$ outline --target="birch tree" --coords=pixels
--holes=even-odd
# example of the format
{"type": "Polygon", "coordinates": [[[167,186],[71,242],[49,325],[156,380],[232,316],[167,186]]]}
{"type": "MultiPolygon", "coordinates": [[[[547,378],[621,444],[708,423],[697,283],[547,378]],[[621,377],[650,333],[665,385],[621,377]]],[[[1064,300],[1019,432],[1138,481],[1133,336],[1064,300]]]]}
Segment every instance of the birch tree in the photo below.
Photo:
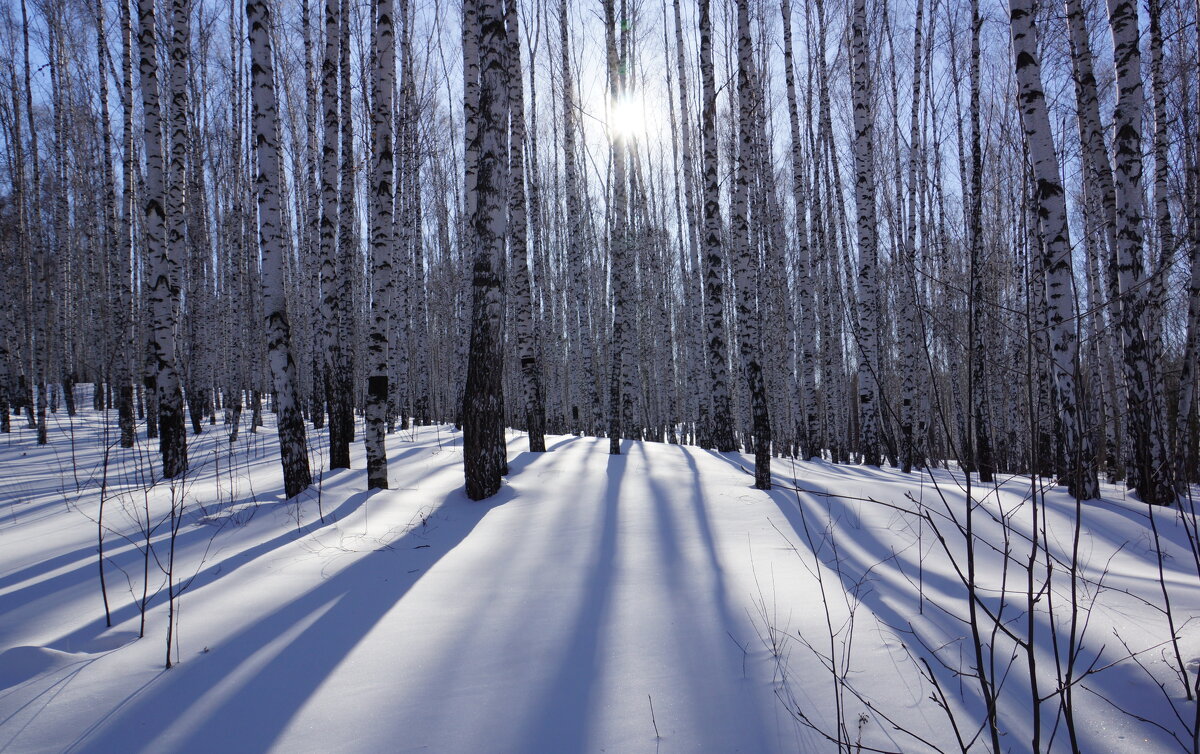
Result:
{"type": "Polygon", "coordinates": [[[808,208],[808,187],[807,170],[803,160],[804,143],[800,128],[800,116],[796,87],[792,32],[791,0],[780,0],[783,25],[783,56],[790,138],[791,142],[790,159],[793,187],[792,193],[795,228],[797,280],[796,286],[798,316],[797,320],[798,358],[796,367],[800,374],[800,437],[801,455],[806,458],[819,457],[818,431],[819,413],[817,398],[814,339],[815,331],[813,275],[807,216],[808,208]]]}
{"type": "Polygon", "coordinates": [[[1119,303],[1132,458],[1130,481],[1144,502],[1164,505],[1174,500],[1174,491],[1170,482],[1171,465],[1168,461],[1155,406],[1153,366],[1155,344],[1146,337],[1148,328],[1143,256],[1142,137],[1142,112],[1144,104],[1137,10],[1133,0],[1109,0],[1108,5],[1118,92],[1113,118],[1115,127],[1116,273],[1120,296],[1119,303]]]}
{"type": "MultiPolygon", "coordinates": [[[[570,305],[573,328],[567,335],[570,341],[568,389],[570,393],[573,431],[591,433],[595,431],[593,418],[597,405],[590,319],[585,238],[573,230],[566,234],[564,252],[576,292],[570,305]]],[[[580,229],[584,220],[584,211],[582,195],[582,179],[578,165],[577,118],[570,54],[567,0],[563,0],[559,8],[560,80],[563,113],[562,128],[562,147],[566,201],[564,223],[567,228],[580,229]]]]}
{"type": "MultiPolygon", "coordinates": [[[[1111,299],[1104,308],[1114,307],[1112,320],[1120,320],[1114,308],[1119,307],[1117,277],[1114,270],[1117,252],[1116,223],[1116,196],[1114,178],[1100,116],[1099,96],[1085,14],[1081,0],[1066,0],[1073,82],[1076,98],[1076,122],[1082,149],[1085,180],[1083,186],[1085,220],[1099,228],[1099,242],[1089,245],[1089,263],[1096,266],[1091,298],[1099,303],[1106,295],[1111,299]],[[1108,271],[1108,287],[1102,288],[1099,274],[1100,260],[1108,271]]],[[[1121,350],[1120,326],[1118,322],[1118,334],[1097,330],[1099,337],[1097,347],[1104,387],[1105,431],[1106,452],[1109,477],[1113,482],[1123,478],[1125,464],[1121,426],[1125,418],[1118,404],[1126,405],[1124,379],[1118,380],[1114,364],[1117,352],[1121,350]]],[[[1103,311],[1094,306],[1097,325],[1103,311]]]]}
{"type": "Polygon", "coordinates": [[[323,369],[329,418],[328,424],[330,455],[330,468],[349,468],[349,439],[346,435],[345,416],[348,398],[341,377],[343,365],[342,348],[351,346],[343,341],[343,322],[341,293],[336,229],[339,215],[339,201],[337,184],[339,147],[338,74],[341,40],[341,16],[339,0],[325,0],[325,42],[321,70],[321,97],[323,116],[323,132],[320,174],[321,190],[320,213],[320,274],[321,296],[320,314],[322,338],[325,355],[323,369]]]}
{"type": "Polygon", "coordinates": [[[500,386],[504,358],[500,345],[500,324],[503,308],[500,262],[507,228],[501,193],[505,184],[503,147],[505,134],[507,88],[504,55],[507,50],[503,15],[497,0],[464,0],[464,38],[471,35],[478,58],[472,60],[472,50],[464,48],[464,71],[468,79],[477,75],[477,100],[472,108],[477,122],[468,145],[473,161],[466,164],[466,196],[469,233],[473,247],[472,280],[472,311],[466,385],[463,410],[463,444],[466,493],[472,501],[487,498],[499,491],[505,461],[500,386]]]}
{"type": "Polygon", "coordinates": [[[1061,436],[1062,453],[1067,462],[1063,475],[1071,493],[1078,499],[1090,499],[1098,494],[1096,472],[1087,446],[1083,412],[1078,395],[1079,369],[1076,329],[1077,312],[1073,287],[1072,249],[1067,221],[1066,205],[1042,82],[1037,31],[1034,24],[1032,3],[1027,0],[1010,0],[1010,24],[1016,75],[1019,88],[1018,99],[1026,144],[1036,181],[1035,207],[1041,236],[1045,297],[1061,436]]]}
{"type": "Polygon", "coordinates": [[[879,465],[879,422],[877,368],[877,342],[879,327],[877,300],[877,248],[874,175],[873,112],[870,57],[865,0],[855,0],[851,20],[850,46],[853,80],[852,84],[855,176],[856,222],[859,257],[858,274],[858,316],[855,336],[858,347],[858,403],[860,423],[859,449],[865,465],[879,465]]]}
{"type": "Polygon", "coordinates": [[[901,434],[901,467],[907,474],[917,459],[920,432],[914,432],[915,414],[917,413],[915,380],[918,354],[918,339],[923,340],[917,324],[918,306],[916,273],[917,261],[918,199],[919,194],[918,173],[922,157],[922,134],[920,128],[920,104],[922,100],[922,82],[924,5],[923,0],[917,0],[915,11],[912,86],[907,175],[907,205],[904,223],[904,235],[900,271],[901,275],[899,296],[902,303],[899,332],[901,357],[901,389],[899,419],[901,434]]]}
{"type": "MultiPolygon", "coordinates": [[[[525,139],[526,135],[520,36],[518,28],[517,3],[510,0],[506,9],[508,76],[508,99],[510,118],[509,155],[509,229],[510,261],[509,273],[513,286],[513,302],[515,309],[517,352],[521,373],[523,416],[531,452],[545,452],[545,413],[540,361],[536,350],[534,301],[529,263],[527,208],[525,184],[525,139]]],[[[529,172],[530,181],[538,180],[536,173],[529,172]]]]}
{"type": "Polygon", "coordinates": [[[984,300],[984,279],[982,197],[983,149],[980,118],[980,39],[982,23],[979,8],[979,0],[971,0],[970,84],[970,134],[971,158],[970,184],[967,196],[966,219],[969,246],[968,339],[969,388],[967,399],[970,405],[971,440],[967,454],[968,463],[978,473],[980,481],[986,483],[994,480],[994,459],[989,412],[989,399],[984,370],[984,336],[981,329],[984,300]]]}
{"type": "Polygon", "coordinates": [[[770,462],[771,456],[771,430],[762,362],[761,327],[757,255],[750,239],[749,188],[754,148],[754,122],[761,106],[751,38],[748,0],[737,0],[738,97],[739,113],[739,143],[733,199],[731,210],[731,232],[737,291],[738,334],[740,356],[750,397],[755,463],[755,489],[771,490],[770,462]]]}
{"type": "Polygon", "coordinates": [[[338,445],[335,449],[332,434],[330,443],[331,468],[350,467],[349,447],[354,438],[354,393],[356,314],[358,309],[354,296],[356,274],[359,267],[359,227],[356,206],[356,173],[354,124],[350,52],[353,17],[350,11],[350,0],[341,0],[338,57],[338,121],[341,151],[338,171],[337,260],[338,337],[344,345],[337,352],[339,360],[333,373],[334,388],[331,398],[330,423],[339,425],[338,445]]]}
{"type": "MultiPolygon", "coordinates": [[[[139,48],[144,130],[144,149],[146,165],[143,231],[148,263],[149,286],[146,294],[151,321],[150,356],[153,371],[147,378],[146,391],[155,395],[158,406],[158,425],[163,476],[170,478],[177,477],[187,470],[186,437],[179,377],[175,367],[175,334],[178,289],[176,251],[169,242],[179,240],[177,230],[172,231],[174,239],[167,238],[167,202],[163,161],[162,124],[158,87],[157,27],[153,0],[139,0],[139,48]]],[[[172,0],[177,26],[171,37],[172,99],[178,107],[184,107],[187,99],[183,79],[187,54],[186,15],[182,0],[172,0]]],[[[171,225],[178,223],[176,214],[182,210],[182,190],[176,187],[171,205],[171,225]]],[[[184,176],[178,175],[174,182],[181,182],[184,176]]]]}
{"type": "Polygon", "coordinates": [[[395,78],[395,43],[392,0],[376,0],[374,16],[374,65],[372,75],[373,133],[372,137],[373,177],[371,212],[371,303],[368,342],[368,373],[365,440],[367,460],[368,489],[388,488],[386,447],[387,415],[389,392],[389,336],[394,293],[393,181],[394,161],[392,118],[395,78]]]}
{"type": "Polygon", "coordinates": [[[702,107],[701,122],[703,199],[704,295],[705,327],[707,346],[706,358],[709,374],[713,408],[711,441],[718,452],[729,452],[736,448],[733,428],[724,315],[724,251],[721,238],[721,220],[718,168],[716,114],[716,87],[712,46],[711,0],[700,0],[699,15],[700,45],[700,64],[702,84],[702,107]]]}
{"type": "Polygon", "coordinates": [[[246,5],[251,61],[254,151],[257,164],[255,183],[258,205],[259,251],[262,261],[261,289],[267,337],[268,360],[273,384],[285,494],[290,498],[303,492],[311,483],[305,429],[296,392],[296,366],[292,356],[291,327],[286,304],[284,277],[284,247],[281,236],[279,135],[270,26],[271,14],[266,0],[249,0],[246,5]]]}
{"type": "MultiPolygon", "coordinates": [[[[630,355],[629,265],[631,252],[630,245],[627,170],[626,133],[620,124],[609,123],[612,184],[612,207],[610,211],[610,244],[613,309],[610,348],[609,453],[620,454],[620,442],[623,430],[622,419],[628,417],[633,397],[627,385],[627,373],[631,366],[626,360],[630,355]]],[[[606,56],[610,111],[623,104],[626,60],[624,50],[619,55],[615,31],[616,19],[613,0],[603,0],[606,56]]],[[[626,22],[622,12],[621,21],[626,22]]]]}

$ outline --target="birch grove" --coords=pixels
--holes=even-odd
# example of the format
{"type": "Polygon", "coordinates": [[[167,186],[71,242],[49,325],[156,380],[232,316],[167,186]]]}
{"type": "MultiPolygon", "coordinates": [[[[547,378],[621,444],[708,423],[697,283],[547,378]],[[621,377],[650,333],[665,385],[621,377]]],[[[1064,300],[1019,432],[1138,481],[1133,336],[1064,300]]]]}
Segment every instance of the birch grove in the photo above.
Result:
{"type": "Polygon", "coordinates": [[[446,431],[462,449],[467,496],[481,500],[502,490],[510,452],[551,450],[560,434],[604,436],[615,454],[624,438],[693,444],[722,453],[753,453],[756,487],[780,482],[780,457],[896,467],[909,474],[931,466],[1052,478],[1082,501],[1098,496],[1100,480],[1125,484],[1145,503],[1171,504],[1200,478],[1200,138],[1200,57],[1196,3],[1065,0],[1060,8],[1013,0],[1004,14],[973,0],[833,3],[786,0],[467,0],[461,12],[411,1],[257,0],[244,6],[217,0],[26,0],[1,10],[0,173],[0,431],[27,425],[54,444],[81,384],[93,384],[94,407],[109,412],[121,453],[156,437],[159,475],[177,479],[191,467],[185,416],[195,434],[223,429],[234,444],[265,427],[280,433],[286,496],[309,494],[326,472],[366,465],[366,487],[389,487],[386,449],[412,432],[446,431]]]}

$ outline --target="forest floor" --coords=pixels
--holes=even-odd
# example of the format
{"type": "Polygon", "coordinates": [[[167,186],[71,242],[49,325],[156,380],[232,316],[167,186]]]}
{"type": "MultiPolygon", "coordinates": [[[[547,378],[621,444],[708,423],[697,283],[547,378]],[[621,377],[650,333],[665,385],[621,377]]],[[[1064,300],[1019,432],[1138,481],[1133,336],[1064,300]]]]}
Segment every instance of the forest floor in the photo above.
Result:
{"type": "MultiPolygon", "coordinates": [[[[220,424],[188,439],[192,470],[182,481],[150,483],[156,447],[116,448],[113,417],[87,410],[70,420],[62,409],[52,416],[49,445],[40,447],[22,419],[0,441],[0,751],[151,751],[706,752],[837,751],[829,736],[874,749],[906,752],[989,748],[964,581],[966,492],[961,474],[774,460],[776,490],[753,490],[749,456],[646,442],[625,442],[621,456],[609,456],[607,440],[553,435],[546,454],[530,454],[523,434],[509,432],[510,473],[495,498],[471,503],[462,492],[461,434],[443,425],[388,436],[390,490],[367,491],[361,443],[354,445],[353,469],[322,473],[312,491],[285,502],[272,424],[231,444],[220,424]],[[165,671],[172,499],[179,510],[173,554],[174,667],[165,671]],[[96,547],[102,527],[111,627],[106,627],[96,547]],[[149,599],[142,638],[139,606],[144,586],[149,599]]],[[[1070,750],[1057,687],[1067,669],[1072,624],[1077,638],[1071,705],[1079,748],[1086,752],[1191,750],[1196,704],[1185,699],[1180,666],[1194,683],[1200,648],[1200,578],[1187,534],[1193,521],[1174,509],[1149,510],[1118,487],[1103,486],[1104,500],[1084,503],[1077,546],[1074,502],[1058,487],[1039,495],[1034,621],[1028,620],[1028,563],[1035,531],[1029,477],[972,489],[981,652],[995,684],[1001,749],[1018,752],[1032,748],[1029,630],[1032,625],[1043,749],[1070,750]],[[1176,653],[1164,608],[1164,582],[1179,643],[1176,653]]],[[[322,432],[310,432],[314,468],[324,468],[322,432]]]]}

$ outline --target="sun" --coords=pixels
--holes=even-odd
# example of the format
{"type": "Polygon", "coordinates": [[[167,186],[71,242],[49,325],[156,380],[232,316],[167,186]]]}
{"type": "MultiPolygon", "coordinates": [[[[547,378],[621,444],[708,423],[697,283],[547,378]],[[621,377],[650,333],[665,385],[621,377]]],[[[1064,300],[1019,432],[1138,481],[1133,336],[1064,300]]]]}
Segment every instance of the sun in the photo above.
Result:
{"type": "Polygon", "coordinates": [[[615,136],[619,136],[627,139],[641,137],[646,131],[646,119],[644,109],[640,99],[629,94],[625,94],[613,102],[609,114],[609,130],[615,136]]]}

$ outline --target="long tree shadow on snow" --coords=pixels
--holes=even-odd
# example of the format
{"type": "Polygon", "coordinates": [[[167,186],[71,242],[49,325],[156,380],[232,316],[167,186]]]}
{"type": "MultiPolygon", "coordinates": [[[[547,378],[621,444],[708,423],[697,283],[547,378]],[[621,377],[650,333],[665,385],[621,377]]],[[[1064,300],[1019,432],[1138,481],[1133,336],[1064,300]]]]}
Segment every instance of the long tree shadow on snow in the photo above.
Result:
{"type": "MultiPolygon", "coordinates": [[[[628,484],[635,479],[647,485],[655,522],[654,547],[673,605],[671,612],[682,631],[673,645],[675,668],[689,680],[666,691],[685,696],[673,699],[678,720],[709,726],[732,708],[740,710],[719,741],[706,742],[715,750],[733,746],[752,751],[764,750],[762,710],[749,699],[754,682],[743,677],[743,654],[728,638],[747,626],[735,619],[724,585],[722,565],[702,483],[694,458],[684,449],[692,480],[691,490],[675,490],[656,475],[642,443],[622,442],[622,455],[608,456],[601,516],[598,521],[599,537],[579,591],[584,597],[567,634],[568,640],[551,679],[529,707],[530,714],[511,750],[526,752],[582,752],[595,744],[590,735],[600,712],[595,699],[608,668],[602,665],[607,631],[611,628],[622,539],[633,535],[621,522],[636,516],[629,508],[628,484]],[[691,518],[702,544],[701,573],[686,559],[681,535],[687,518],[691,518]]],[[[638,695],[650,688],[624,691],[638,695]]]]}
{"type": "Polygon", "coordinates": [[[366,555],[297,598],[232,635],[221,644],[163,673],[113,710],[80,736],[71,750],[121,751],[163,748],[166,733],[173,751],[264,751],[271,747],[312,694],[368,633],[441,558],[462,542],[489,511],[507,502],[512,492],[504,487],[497,495],[485,501],[469,502],[460,489],[447,496],[433,516],[438,528],[421,543],[433,546],[418,551],[403,546],[414,538],[412,531],[366,555]]]}
{"type": "Polygon", "coordinates": [[[580,589],[585,596],[570,633],[570,640],[558,664],[556,672],[535,703],[530,706],[533,714],[523,725],[515,750],[526,752],[577,752],[586,750],[591,719],[591,703],[602,668],[598,662],[598,651],[612,602],[616,561],[619,493],[628,463],[627,455],[608,455],[607,460],[606,486],[601,530],[592,567],[580,589]]]}
{"type": "MultiPolygon", "coordinates": [[[[724,573],[708,508],[708,499],[704,491],[703,482],[692,448],[679,444],[688,466],[692,483],[689,507],[704,547],[704,555],[713,577],[713,606],[719,626],[730,639],[727,644],[720,635],[715,637],[718,650],[726,659],[725,668],[727,672],[740,673],[744,685],[753,686],[753,682],[745,677],[745,658],[741,648],[749,643],[742,631],[748,628],[748,620],[735,620],[724,583],[724,573]],[[735,636],[740,644],[734,647],[735,636]]],[[[763,750],[766,744],[761,731],[769,730],[760,705],[747,703],[741,699],[742,715],[736,716],[742,738],[739,743],[751,750],[763,750]]],[[[702,687],[705,679],[696,677],[693,686],[702,687]]],[[[666,494],[666,490],[661,490],[656,499],[666,494]]],[[[744,693],[751,694],[751,688],[744,688],[744,693]]]]}
{"type": "MultiPolygon", "coordinates": [[[[99,433],[94,425],[81,422],[76,431],[80,457],[78,461],[49,444],[56,462],[24,470],[15,482],[0,483],[0,498],[9,504],[2,523],[25,524],[51,510],[56,516],[64,505],[85,517],[94,516],[99,503],[102,462],[84,452],[99,433]],[[50,498],[37,503],[22,502],[22,498],[50,498]],[[73,468],[78,485],[68,484],[73,468]]],[[[105,441],[111,455],[106,497],[109,513],[105,525],[105,561],[112,580],[114,569],[137,570],[144,539],[143,522],[133,518],[121,507],[121,499],[151,489],[161,495],[172,482],[158,477],[145,482],[154,476],[152,459],[148,470],[139,468],[151,450],[140,444],[132,449],[117,448],[115,436],[105,441]]],[[[183,497],[184,510],[176,543],[177,552],[212,538],[223,526],[196,526],[201,523],[219,521],[229,511],[254,503],[248,519],[261,507],[265,509],[306,503],[319,493],[312,489],[296,500],[284,500],[278,487],[209,502],[192,492],[192,485],[215,468],[211,445],[225,442],[223,434],[209,433],[193,449],[188,474],[176,481],[183,497]]],[[[0,596],[0,615],[18,607],[94,580],[97,571],[95,543],[73,551],[50,556],[0,576],[0,590],[20,586],[0,596]]],[[[353,496],[319,522],[312,521],[261,546],[238,554],[239,562],[225,564],[225,573],[245,564],[249,559],[352,513],[362,498],[353,496]]],[[[233,462],[238,478],[257,467],[274,465],[273,457],[261,448],[247,447],[237,451],[245,458],[233,462]]],[[[77,642],[104,631],[102,618],[51,643],[53,647],[72,652],[77,642]]],[[[152,522],[154,547],[161,548],[169,537],[167,513],[159,510],[152,522]]],[[[113,590],[113,624],[136,615],[136,603],[120,605],[120,590],[113,590]]],[[[325,474],[327,486],[355,483],[350,471],[325,474]]],[[[429,450],[427,442],[392,455],[393,461],[429,450]]],[[[196,576],[201,581],[222,571],[222,563],[211,563],[196,576]]],[[[265,434],[249,434],[243,444],[262,445],[265,434]]],[[[157,594],[150,599],[150,608],[162,601],[157,594]]]]}
{"type": "MultiPolygon", "coordinates": [[[[911,627],[917,605],[901,606],[897,598],[908,596],[897,588],[896,577],[904,582],[904,590],[910,589],[916,577],[905,578],[908,551],[896,551],[894,537],[883,538],[861,523],[861,509],[837,490],[811,478],[786,476],[777,470],[772,475],[774,487],[765,493],[785,517],[791,530],[779,533],[801,558],[810,557],[820,562],[839,582],[824,585],[826,602],[832,601],[834,612],[845,609],[841,595],[848,595],[851,603],[862,604],[879,623],[898,633],[914,653],[922,653],[921,646],[900,634],[911,627]],[[810,491],[797,493],[793,486],[810,491]]],[[[953,672],[942,668],[932,656],[929,664],[937,670],[943,687],[961,695],[971,720],[982,720],[984,707],[977,685],[959,682],[953,672]]],[[[923,575],[925,593],[966,597],[964,587],[945,573],[927,570],[923,575]]],[[[739,457],[708,451],[711,456],[722,460],[747,476],[748,483],[752,483],[753,467],[747,467],[739,457]]],[[[910,738],[887,731],[893,745],[903,751],[916,743],[910,738]]],[[[940,635],[925,639],[938,646],[954,637],[940,635]]],[[[807,637],[812,646],[824,646],[829,640],[824,637],[807,637]]],[[[870,681],[861,680],[855,686],[870,697],[870,681]]],[[[835,617],[835,630],[846,631],[845,625],[838,629],[841,619],[835,617]]],[[[826,727],[828,733],[834,732],[835,726],[831,721],[826,727]]],[[[848,652],[850,646],[843,637],[841,646],[848,652]]],[[[794,473],[804,474],[798,463],[794,473]]],[[[816,683],[829,683],[828,678],[821,678],[816,683]]],[[[859,614],[856,621],[869,619],[859,614]]],[[[913,665],[912,676],[919,669],[913,665]]]]}
{"type": "MultiPolygon", "coordinates": [[[[324,521],[313,520],[297,528],[289,528],[269,539],[246,549],[233,551],[218,559],[205,563],[193,574],[180,574],[178,578],[192,594],[285,545],[324,530],[351,515],[374,494],[364,491],[349,495],[335,508],[325,512],[324,521]]],[[[206,510],[194,504],[186,508],[175,545],[177,553],[202,547],[220,534],[220,529],[197,525],[201,519],[245,501],[241,500],[208,506],[206,510]]],[[[17,600],[67,588],[94,579],[95,560],[89,559],[74,570],[31,585],[0,598],[0,608],[9,597],[17,600]]],[[[56,639],[47,645],[66,652],[86,647],[107,629],[102,615],[56,639]]],[[[124,567],[134,571],[142,554],[137,548],[144,542],[121,542],[117,550],[106,553],[106,561],[114,562],[119,556],[126,561],[124,567]]],[[[114,627],[135,618],[138,612],[137,601],[126,599],[113,607],[111,614],[114,627]]],[[[338,470],[326,474],[326,485],[356,484],[361,478],[363,473],[350,470],[338,470]]],[[[152,592],[146,608],[149,612],[166,601],[165,578],[152,592]]],[[[159,521],[153,539],[156,550],[165,546],[170,534],[166,521],[159,521]]],[[[296,501],[283,500],[281,494],[279,499],[261,504],[265,506],[296,506],[296,501]]],[[[303,496],[310,497],[318,493],[310,491],[303,496]]],[[[420,449],[413,450],[400,454],[398,458],[420,449]]],[[[156,575],[156,567],[152,565],[152,575],[156,575]]]]}
{"type": "MultiPolygon", "coordinates": [[[[796,477],[773,473],[776,488],[767,493],[787,519],[796,536],[795,546],[818,559],[840,578],[840,589],[869,609],[872,615],[904,642],[915,656],[924,656],[953,703],[961,704],[958,721],[970,737],[985,718],[985,706],[976,680],[962,679],[952,665],[934,656],[955,642],[969,643],[969,630],[958,619],[950,618],[943,611],[966,612],[967,588],[947,567],[935,565],[946,555],[935,547],[932,567],[922,567],[922,555],[911,547],[897,550],[895,535],[880,536],[881,531],[894,532],[896,526],[909,526],[915,517],[897,513],[892,526],[882,528],[861,525],[862,506],[874,506],[871,502],[857,501],[812,475],[804,478],[802,468],[795,466],[796,477]],[[924,617],[917,618],[917,577],[925,595],[924,617]],[[829,544],[829,536],[837,537],[836,553],[829,544]],[[915,642],[909,633],[924,639],[915,642]]],[[[997,704],[1002,728],[1019,739],[1024,736],[1030,700],[1018,691],[1004,691],[997,704]]],[[[1010,577],[1010,593],[1004,614],[1007,622],[1025,622],[1018,583],[1024,583],[1016,570],[1010,577]]],[[[1035,616],[1039,641],[1039,667],[1054,667],[1045,638],[1054,630],[1043,611],[1035,616]]],[[[1029,688],[1024,658],[1013,660],[1003,675],[1005,687],[1029,688]]],[[[1105,748],[1105,739],[1090,725],[1077,718],[1077,730],[1081,744],[1096,736],[1091,745],[1081,746],[1084,750],[1105,748]]],[[[1045,731],[1055,728],[1057,745],[1066,741],[1066,733],[1052,720],[1056,711],[1051,701],[1043,710],[1045,731]]],[[[861,468],[848,476],[841,468],[822,463],[815,467],[825,474],[869,480],[872,472],[861,468]]],[[[1077,662],[1077,669],[1087,668],[1105,648],[1091,641],[1077,662]]],[[[983,516],[976,534],[981,539],[999,537],[989,516],[983,516]]],[[[978,597],[995,612],[1001,609],[1001,596],[987,588],[978,597]]],[[[898,485],[910,479],[884,469],[878,482],[898,485]]],[[[940,525],[951,537],[960,536],[951,523],[943,520],[940,525]]],[[[734,459],[717,455],[747,474],[752,472],[734,459]]],[[[892,739],[896,746],[912,745],[912,740],[903,736],[892,739]]],[[[967,504],[958,498],[960,490],[947,491],[952,502],[967,504]]],[[[988,619],[982,617],[986,644],[990,644],[988,619]]],[[[970,672],[966,661],[955,656],[949,660],[963,662],[963,672],[970,672]]],[[[1169,739],[1158,737],[1158,746],[1169,747],[1169,739]]],[[[895,497],[894,491],[886,491],[880,501],[895,497]]],[[[1153,708],[1138,711],[1153,716],[1153,708]]],[[[934,535],[926,532],[927,547],[934,535]]],[[[1002,666],[1011,661],[1000,657],[1002,666]]]]}
{"type": "MultiPolygon", "coordinates": [[[[94,544],[30,564],[17,571],[0,576],[0,589],[23,584],[0,596],[0,615],[53,595],[75,589],[96,579],[96,548],[94,544]]],[[[203,520],[215,521],[227,511],[254,502],[254,510],[309,503],[318,491],[306,491],[299,500],[284,500],[279,488],[247,493],[231,499],[208,503],[194,498],[189,486],[211,463],[209,456],[203,455],[182,481],[185,508],[175,545],[177,553],[203,545],[219,533],[225,524],[214,526],[198,525],[203,520]]],[[[284,545],[330,525],[352,514],[367,498],[362,494],[351,494],[334,509],[325,512],[325,521],[312,520],[253,547],[204,564],[195,574],[183,574],[192,592],[284,545]]],[[[111,522],[114,514],[110,512],[109,526],[122,527],[121,531],[107,530],[105,559],[110,581],[111,614],[113,627],[136,617],[138,609],[135,597],[112,585],[121,581],[117,571],[139,571],[144,534],[132,528],[140,523],[128,521],[111,522]]],[[[48,643],[49,647],[67,652],[89,649],[108,629],[102,615],[48,643]]],[[[338,470],[324,473],[324,484],[330,488],[356,483],[363,473],[338,470]]],[[[156,549],[163,548],[169,537],[169,523],[165,517],[155,518],[153,540],[156,549]]],[[[109,507],[117,507],[117,494],[139,494],[129,479],[110,490],[109,507]]],[[[157,586],[152,585],[148,611],[165,602],[165,576],[157,586]]],[[[393,462],[431,450],[427,441],[393,454],[393,462]]],[[[100,494],[98,489],[79,493],[89,503],[100,494]]],[[[39,507],[56,508],[64,504],[62,499],[44,502],[39,507]]],[[[252,463],[269,466],[273,459],[269,457],[252,463]]],[[[161,488],[171,483],[160,479],[153,486],[161,488]]],[[[62,466],[48,476],[62,477],[62,466]]],[[[161,574],[157,567],[152,565],[152,578],[161,574]]],[[[21,509],[22,523],[30,511],[21,509]]]]}

